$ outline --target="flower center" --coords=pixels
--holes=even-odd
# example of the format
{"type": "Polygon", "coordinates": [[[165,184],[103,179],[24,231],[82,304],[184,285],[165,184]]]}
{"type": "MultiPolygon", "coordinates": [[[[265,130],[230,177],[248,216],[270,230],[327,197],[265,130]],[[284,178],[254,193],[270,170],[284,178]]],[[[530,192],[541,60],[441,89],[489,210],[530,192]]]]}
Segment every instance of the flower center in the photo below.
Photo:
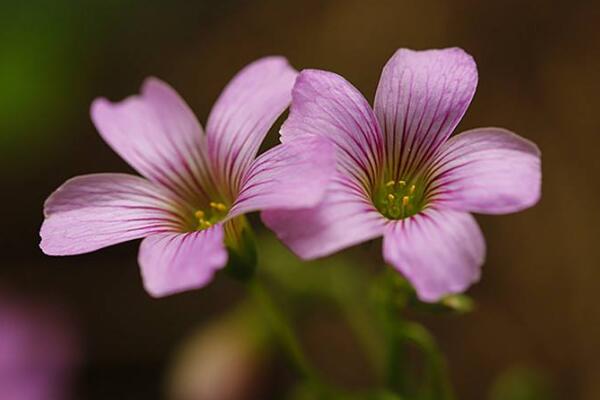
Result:
{"type": "Polygon", "coordinates": [[[386,217],[392,219],[401,219],[409,217],[416,214],[422,210],[424,206],[424,185],[416,179],[408,183],[406,180],[390,180],[383,185],[376,191],[375,202],[376,208],[386,217]]]}
{"type": "Polygon", "coordinates": [[[227,206],[223,203],[219,202],[209,202],[209,210],[198,209],[194,214],[198,222],[196,230],[203,230],[209,228],[223,219],[224,219],[227,214],[228,210],[227,206]]]}

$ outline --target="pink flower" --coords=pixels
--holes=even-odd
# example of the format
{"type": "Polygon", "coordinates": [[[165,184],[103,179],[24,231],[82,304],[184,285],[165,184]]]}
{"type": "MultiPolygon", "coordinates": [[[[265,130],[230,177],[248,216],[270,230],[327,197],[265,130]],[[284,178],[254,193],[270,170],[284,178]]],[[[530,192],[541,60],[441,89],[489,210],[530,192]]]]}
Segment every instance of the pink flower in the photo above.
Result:
{"type": "Polygon", "coordinates": [[[398,50],[383,69],[372,109],[358,90],[340,76],[327,71],[307,70],[300,73],[293,90],[290,115],[281,130],[282,141],[286,143],[301,137],[328,137],[337,149],[338,172],[323,201],[318,207],[299,211],[271,210],[262,212],[263,221],[300,257],[308,259],[324,256],[354,245],[383,235],[383,258],[410,280],[422,300],[435,301],[448,294],[462,291],[478,279],[485,256],[485,244],[481,231],[470,212],[493,214],[515,212],[534,205],[540,197],[541,176],[540,153],[535,144],[501,128],[479,128],[449,138],[472,100],[477,84],[477,73],[475,61],[460,48],[426,51],[398,50]]]}
{"type": "Polygon", "coordinates": [[[162,296],[206,285],[217,270],[225,266],[228,258],[227,248],[238,251],[241,232],[246,224],[243,214],[257,210],[302,208],[314,206],[322,199],[329,178],[321,172],[335,169],[333,151],[326,139],[304,138],[277,146],[256,158],[259,147],[270,127],[289,104],[296,72],[282,57],[267,57],[245,67],[226,87],[210,113],[205,133],[190,109],[171,87],[155,78],[146,79],[139,94],[116,104],[103,99],[96,99],[91,106],[92,119],[104,140],[144,178],[127,174],[95,174],[76,177],[68,181],[50,195],[44,206],[45,220],[41,228],[41,248],[48,255],[70,255],[84,253],[129,240],[143,238],[139,253],[139,262],[145,287],[152,296],[162,296]]]}

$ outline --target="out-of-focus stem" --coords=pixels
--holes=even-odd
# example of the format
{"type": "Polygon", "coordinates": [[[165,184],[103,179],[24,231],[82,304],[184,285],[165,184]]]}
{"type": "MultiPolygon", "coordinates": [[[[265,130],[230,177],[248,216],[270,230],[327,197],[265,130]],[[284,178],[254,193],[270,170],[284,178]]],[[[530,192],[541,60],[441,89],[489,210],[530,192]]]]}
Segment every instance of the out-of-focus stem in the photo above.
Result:
{"type": "Polygon", "coordinates": [[[447,371],[445,360],[438,347],[432,334],[422,325],[414,322],[405,321],[398,324],[396,328],[399,338],[404,341],[410,342],[417,346],[423,352],[426,357],[427,363],[427,374],[426,379],[422,387],[421,398],[435,400],[454,400],[455,398],[447,371]]]}
{"type": "MultiPolygon", "coordinates": [[[[374,372],[378,378],[383,378],[385,371],[385,360],[387,353],[386,344],[382,341],[383,336],[379,334],[377,324],[374,324],[372,312],[373,310],[369,303],[365,301],[365,295],[360,295],[355,292],[351,293],[342,291],[337,291],[333,296],[336,303],[352,331],[353,331],[361,345],[365,354],[374,372]]],[[[342,274],[340,279],[348,279],[347,276],[342,274]]]]}
{"type": "Polygon", "coordinates": [[[454,400],[454,396],[451,383],[447,373],[445,360],[439,349],[433,336],[422,324],[402,319],[402,313],[407,305],[412,289],[405,280],[399,280],[397,275],[389,276],[383,275],[385,285],[382,291],[384,298],[380,306],[383,312],[383,325],[387,343],[387,365],[386,384],[387,388],[397,394],[421,400],[454,400]],[[425,357],[425,373],[422,382],[417,386],[415,381],[417,377],[407,365],[407,352],[409,343],[417,347],[425,357]]]}
{"type": "Polygon", "coordinates": [[[293,329],[289,320],[279,308],[264,285],[254,278],[249,284],[250,291],[262,310],[267,321],[281,346],[286,353],[293,366],[302,377],[321,399],[327,399],[332,398],[327,395],[330,391],[320,378],[316,370],[309,361],[303,351],[300,342],[293,329]]]}

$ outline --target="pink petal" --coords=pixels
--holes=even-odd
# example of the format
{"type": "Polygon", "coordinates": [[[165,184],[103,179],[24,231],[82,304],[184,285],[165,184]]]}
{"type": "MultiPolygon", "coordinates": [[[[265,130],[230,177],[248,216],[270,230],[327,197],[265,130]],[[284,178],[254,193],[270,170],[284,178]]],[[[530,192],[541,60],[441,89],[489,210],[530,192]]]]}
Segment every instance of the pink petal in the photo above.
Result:
{"type": "Polygon", "coordinates": [[[441,210],[429,208],[420,214],[390,223],[385,229],[383,247],[384,258],[405,276],[414,285],[420,300],[435,302],[445,295],[462,292],[470,285],[479,280],[481,267],[485,258],[485,243],[481,232],[475,220],[470,214],[451,210],[441,210]]]}
{"type": "Polygon", "coordinates": [[[45,203],[44,209],[45,219],[40,232],[42,240],[40,246],[45,253],[51,255],[68,255],[90,252],[107,246],[142,237],[158,232],[178,230],[183,220],[169,194],[165,189],[142,178],[126,174],[94,174],[76,177],[68,181],[51,194],[45,203]]]}
{"type": "Polygon", "coordinates": [[[301,72],[294,87],[289,117],[281,128],[282,142],[297,137],[315,135],[329,138],[336,146],[340,164],[344,171],[355,177],[366,188],[372,188],[379,174],[383,155],[382,138],[377,121],[371,108],[360,92],[341,76],[330,72],[315,70],[306,70],[301,72]]]}
{"type": "Polygon", "coordinates": [[[385,220],[368,199],[360,185],[350,178],[338,174],[334,177],[322,202],[314,208],[297,210],[268,210],[262,212],[262,220],[295,254],[304,259],[312,259],[328,255],[340,250],[380,236],[383,232],[385,220]]]}
{"type": "Polygon", "coordinates": [[[230,217],[253,211],[269,209],[284,209],[305,208],[315,206],[323,197],[329,182],[336,169],[334,150],[332,145],[327,139],[315,137],[308,137],[298,139],[275,147],[258,157],[249,169],[246,177],[243,182],[240,193],[230,212],[230,217]]]}
{"type": "Polygon", "coordinates": [[[206,202],[215,197],[215,191],[209,168],[204,135],[200,125],[191,110],[172,88],[165,83],[155,78],[149,78],[143,83],[141,95],[130,97],[118,103],[112,103],[102,98],[94,100],[91,109],[91,116],[102,137],[118,154],[143,175],[154,182],[160,183],[191,202],[206,202]]]}
{"type": "Polygon", "coordinates": [[[226,87],[212,109],[207,124],[207,134],[210,157],[219,180],[232,191],[229,195],[235,194],[245,171],[254,159],[265,136],[278,117],[289,105],[291,98],[291,90],[297,73],[283,57],[266,57],[251,63],[239,72],[226,87]]]}
{"type": "Polygon", "coordinates": [[[386,168],[394,179],[400,179],[421,167],[446,140],[459,122],[471,101],[477,85],[477,74],[476,65],[472,57],[459,48],[439,50],[415,51],[407,49],[401,49],[396,52],[384,67],[377,90],[374,109],[385,136],[386,158],[386,168]]]}
{"type": "Polygon", "coordinates": [[[140,265],[144,286],[149,294],[155,297],[160,297],[205,286],[211,281],[215,272],[225,266],[227,261],[227,252],[223,243],[224,234],[222,225],[219,224],[205,230],[186,233],[164,233],[150,236],[143,240],[140,247],[138,261],[140,265]]]}
{"type": "Polygon", "coordinates": [[[436,202],[452,209],[491,214],[515,212],[530,207],[539,201],[541,193],[541,167],[540,152],[535,144],[509,131],[498,128],[481,128],[465,132],[452,138],[443,146],[441,154],[435,163],[433,180],[431,187],[436,202]]]}

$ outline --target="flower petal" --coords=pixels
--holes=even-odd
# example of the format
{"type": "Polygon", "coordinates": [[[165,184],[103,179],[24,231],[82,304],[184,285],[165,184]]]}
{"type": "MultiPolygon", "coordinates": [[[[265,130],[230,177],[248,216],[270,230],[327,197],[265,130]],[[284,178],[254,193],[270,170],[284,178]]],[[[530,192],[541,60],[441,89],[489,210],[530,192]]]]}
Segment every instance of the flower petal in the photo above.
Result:
{"type": "Polygon", "coordinates": [[[164,233],[150,236],[144,239],[141,244],[138,259],[145,288],[149,294],[155,297],[160,297],[205,286],[211,281],[215,272],[225,266],[227,261],[227,252],[223,242],[224,234],[223,227],[219,224],[205,230],[185,233],[164,233]]]}
{"type": "Polygon", "coordinates": [[[334,73],[316,70],[303,70],[298,77],[292,93],[292,103],[289,116],[281,128],[282,142],[288,141],[293,138],[308,135],[315,135],[329,138],[335,144],[340,164],[344,171],[355,177],[366,188],[372,188],[379,174],[383,155],[382,138],[376,118],[371,108],[360,92],[342,77],[334,73]]]}
{"type": "Polygon", "coordinates": [[[392,179],[400,179],[419,169],[438,148],[445,142],[464,114],[474,94],[477,83],[477,74],[476,65],[472,57],[459,48],[451,48],[439,50],[415,51],[407,49],[399,49],[384,67],[376,93],[374,109],[385,136],[386,160],[386,168],[392,179]]]}
{"type": "Polygon", "coordinates": [[[269,209],[289,209],[313,207],[322,199],[332,175],[335,173],[336,166],[333,146],[327,139],[315,137],[309,137],[298,139],[276,146],[258,157],[250,167],[246,177],[243,181],[240,192],[229,214],[230,217],[253,211],[269,209]]]}
{"type": "Polygon", "coordinates": [[[40,246],[45,253],[51,255],[69,255],[89,252],[118,243],[146,236],[158,232],[177,230],[181,226],[183,217],[178,213],[177,208],[165,189],[142,178],[126,174],[95,174],[76,177],[68,181],[51,194],[44,204],[45,220],[40,230],[41,240],[40,246]]]}
{"type": "Polygon", "coordinates": [[[262,212],[262,220],[295,254],[304,259],[312,259],[328,255],[340,250],[380,236],[383,232],[384,226],[386,221],[367,198],[362,187],[350,178],[339,174],[334,177],[322,202],[314,208],[294,210],[268,210],[262,212]]]}
{"type": "Polygon", "coordinates": [[[485,243],[481,232],[473,216],[467,213],[450,210],[441,210],[429,208],[423,212],[408,218],[391,223],[386,227],[383,244],[384,259],[402,273],[414,285],[420,300],[435,302],[445,295],[461,292],[480,278],[480,268],[485,258],[485,243]]]}
{"type": "Polygon", "coordinates": [[[268,131],[279,116],[289,105],[291,98],[291,89],[297,74],[284,57],[265,57],[250,64],[240,71],[226,87],[213,107],[207,122],[207,133],[209,152],[218,179],[231,190],[230,197],[236,192],[244,173],[254,159],[263,140],[268,131]]]}
{"type": "Polygon", "coordinates": [[[520,211],[537,203],[541,194],[541,167],[540,152],[535,144],[509,131],[499,128],[481,128],[468,131],[451,138],[443,147],[440,155],[434,165],[434,176],[430,185],[434,201],[452,209],[491,214],[499,214],[520,211]]]}
{"type": "Polygon", "coordinates": [[[161,184],[191,202],[207,202],[216,197],[214,185],[210,173],[205,143],[205,138],[200,125],[191,110],[172,88],[165,83],[155,78],[149,78],[143,84],[140,95],[130,97],[118,103],[112,103],[103,98],[96,99],[91,106],[91,116],[100,134],[113,149],[134,168],[150,180],[161,184]]]}

